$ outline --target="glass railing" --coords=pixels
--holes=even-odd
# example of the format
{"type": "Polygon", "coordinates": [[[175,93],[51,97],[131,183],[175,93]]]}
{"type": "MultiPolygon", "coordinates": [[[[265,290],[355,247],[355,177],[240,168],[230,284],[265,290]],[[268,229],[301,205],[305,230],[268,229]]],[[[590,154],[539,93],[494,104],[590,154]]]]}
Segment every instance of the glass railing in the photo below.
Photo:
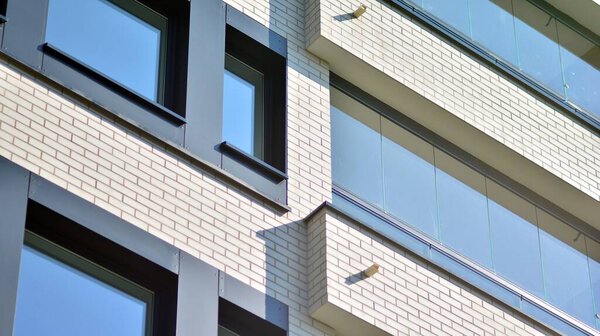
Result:
{"type": "Polygon", "coordinates": [[[600,311],[600,244],[547,212],[403,128],[332,87],[331,121],[332,125],[332,171],[334,184],[407,224],[432,239],[590,326],[598,328],[596,313],[600,311]]]}
{"type": "Polygon", "coordinates": [[[513,69],[523,74],[548,90],[561,100],[582,111],[600,124],[600,48],[597,43],[568,26],[546,11],[526,0],[395,0],[411,3],[422,11],[485,50],[494,57],[501,60],[513,69]]]}

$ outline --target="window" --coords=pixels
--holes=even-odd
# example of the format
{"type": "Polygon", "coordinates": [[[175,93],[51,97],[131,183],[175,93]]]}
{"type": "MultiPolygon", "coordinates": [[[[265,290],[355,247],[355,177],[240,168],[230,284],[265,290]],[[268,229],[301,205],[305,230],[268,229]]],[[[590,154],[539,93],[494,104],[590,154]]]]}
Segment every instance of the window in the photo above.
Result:
{"type": "Polygon", "coordinates": [[[600,47],[598,37],[592,32],[587,32],[576,23],[534,0],[395,0],[401,5],[405,2],[410,2],[425,11],[424,20],[434,23],[437,29],[441,24],[452,31],[451,35],[458,34],[462,37],[457,40],[479,53],[484,49],[484,56],[503,61],[502,67],[508,66],[513,73],[526,76],[517,78],[535,82],[534,87],[544,87],[543,93],[564,104],[577,113],[585,111],[585,119],[593,122],[596,126],[600,125],[600,47]]]}
{"type": "Polygon", "coordinates": [[[1,335],[118,335],[137,336],[156,335],[164,336],[185,335],[216,335],[219,325],[241,336],[286,335],[289,328],[289,313],[287,305],[218,270],[150,233],[114,215],[5,159],[0,159],[0,193],[0,269],[1,335]]]}
{"type": "Polygon", "coordinates": [[[49,0],[48,14],[45,38],[46,42],[106,76],[147,98],[160,103],[164,102],[164,85],[167,37],[167,18],[136,1],[120,0],[92,0],[86,1],[64,0],[49,0]]]}
{"type": "MultiPolygon", "coordinates": [[[[437,245],[445,254],[449,250],[501,277],[517,287],[536,296],[590,326],[600,328],[595,315],[600,304],[599,287],[598,242],[533,203],[494,181],[493,177],[487,176],[457,159],[461,154],[451,154],[394,121],[392,111],[386,106],[381,113],[362,103],[366,101],[373,103],[374,99],[362,93],[360,102],[349,96],[347,92],[357,92],[355,87],[347,91],[333,87],[331,91],[332,153],[332,172],[334,187],[334,203],[347,209],[348,199],[357,208],[367,209],[381,217],[372,221],[381,226],[381,218],[396,218],[392,225],[404,225],[421,233],[420,239],[437,245]]],[[[435,259],[430,245],[425,256],[435,259]]],[[[382,228],[390,237],[390,228],[382,228]]],[[[358,218],[369,218],[361,213],[358,218]]]]}
{"type": "Polygon", "coordinates": [[[72,91],[103,109],[139,126],[162,138],[183,145],[183,129],[187,92],[188,46],[190,31],[190,2],[185,0],[164,1],[154,0],[88,0],[84,1],[68,0],[16,0],[7,2],[7,14],[11,18],[3,27],[2,51],[30,67],[68,91],[72,91]]]}
{"type": "Polygon", "coordinates": [[[263,145],[264,135],[263,131],[264,121],[264,75],[231,55],[226,54],[225,63],[224,89],[223,112],[223,140],[231,143],[235,146],[259,159],[263,160],[263,145]]]}
{"type": "Polygon", "coordinates": [[[142,287],[33,233],[27,232],[22,252],[17,300],[14,336],[43,334],[66,335],[150,335],[152,320],[153,293],[142,287]]]}
{"type": "Polygon", "coordinates": [[[265,163],[281,172],[285,171],[286,85],[286,57],[228,24],[226,31],[226,48],[224,78],[223,111],[223,123],[222,138],[230,153],[234,151],[239,151],[265,163]]]}
{"type": "Polygon", "coordinates": [[[176,312],[178,279],[176,274],[159,266],[38,204],[30,203],[24,241],[21,256],[14,326],[14,335],[62,335],[66,336],[87,335],[121,335],[125,336],[174,335],[176,312]]]}

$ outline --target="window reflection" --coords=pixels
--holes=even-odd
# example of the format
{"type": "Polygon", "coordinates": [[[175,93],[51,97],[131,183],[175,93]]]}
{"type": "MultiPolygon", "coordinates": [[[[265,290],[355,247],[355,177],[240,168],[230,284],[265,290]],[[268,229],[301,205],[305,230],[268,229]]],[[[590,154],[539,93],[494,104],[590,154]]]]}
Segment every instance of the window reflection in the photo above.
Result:
{"type": "Polygon", "coordinates": [[[424,9],[447,23],[454,28],[467,36],[471,36],[470,30],[469,13],[469,7],[468,0],[424,0],[422,5],[424,9]]]}
{"type": "Polygon", "coordinates": [[[556,21],[553,17],[531,4],[525,0],[513,0],[515,13],[515,24],[519,54],[519,65],[522,70],[537,80],[560,96],[564,96],[564,89],[560,62],[556,21]]]}
{"type": "Polygon", "coordinates": [[[166,19],[141,5],[141,14],[153,21],[152,25],[109,1],[105,0],[82,1],[76,0],[49,0],[48,19],[46,29],[46,41],[93,68],[151,100],[160,101],[159,93],[161,65],[161,43],[165,33],[160,29],[166,29],[166,19]]]}
{"type": "Polygon", "coordinates": [[[433,146],[411,134],[385,118],[382,118],[382,131],[383,135],[382,142],[385,202],[385,209],[393,215],[432,237],[437,238],[436,218],[437,214],[435,190],[435,169],[433,165],[433,146]]]}
{"type": "MultiPolygon", "coordinates": [[[[588,262],[590,270],[591,285],[593,294],[594,308],[594,314],[600,313],[600,243],[586,236],[586,243],[588,259],[588,262]]],[[[596,325],[597,329],[600,329],[600,321],[597,317],[596,321],[596,325]]]]}
{"type": "Polygon", "coordinates": [[[258,71],[232,56],[227,54],[225,61],[223,100],[223,125],[222,134],[223,140],[229,142],[238,148],[260,159],[264,159],[264,75],[258,71]]]}
{"type": "Polygon", "coordinates": [[[22,251],[17,298],[14,335],[50,335],[73,336],[85,335],[96,336],[106,335],[125,336],[135,335],[142,336],[146,335],[145,329],[147,309],[145,302],[38,251],[26,245],[22,251]]]}
{"type": "Polygon", "coordinates": [[[435,149],[437,194],[438,199],[441,242],[482,265],[492,269],[489,229],[487,206],[487,200],[485,194],[485,181],[484,177],[442,152],[435,149]]]}
{"type": "Polygon", "coordinates": [[[546,291],[548,301],[577,318],[591,325],[595,323],[593,309],[591,286],[585,244],[585,237],[579,232],[573,229],[547,213],[538,209],[538,214],[540,241],[546,291]]]}
{"type": "Polygon", "coordinates": [[[365,200],[382,208],[383,204],[382,162],[381,151],[380,118],[378,114],[348,97],[339,91],[332,89],[332,100],[336,101],[336,107],[331,106],[332,131],[332,151],[333,179],[339,185],[351,191],[365,200]]]}
{"type": "Polygon", "coordinates": [[[501,58],[513,64],[517,64],[517,53],[511,0],[470,0],[471,11],[473,14],[471,17],[473,39],[501,58]]]}
{"type": "Polygon", "coordinates": [[[575,32],[561,23],[558,23],[558,29],[561,46],[561,54],[565,79],[567,86],[567,98],[581,107],[594,113],[600,117],[600,47],[575,32]]]}
{"type": "Polygon", "coordinates": [[[494,266],[494,271],[510,280],[517,285],[540,297],[544,297],[544,292],[542,274],[542,268],[539,245],[538,231],[535,206],[488,179],[486,183],[489,198],[488,202],[494,266]]]}

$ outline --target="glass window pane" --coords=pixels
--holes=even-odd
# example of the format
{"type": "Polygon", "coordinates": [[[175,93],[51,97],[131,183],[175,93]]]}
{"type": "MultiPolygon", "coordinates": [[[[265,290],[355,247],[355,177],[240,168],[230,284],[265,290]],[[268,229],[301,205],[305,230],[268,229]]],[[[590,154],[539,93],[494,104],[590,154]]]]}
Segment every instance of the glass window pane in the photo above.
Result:
{"type": "MultiPolygon", "coordinates": [[[[591,282],[592,290],[593,294],[594,308],[593,314],[600,313],[600,243],[586,236],[586,243],[591,282]]],[[[596,319],[596,328],[600,330],[600,319],[596,319]]]]}
{"type": "Polygon", "coordinates": [[[107,0],[92,0],[88,1],[72,0],[49,0],[48,17],[46,32],[46,41],[107,76],[148,98],[156,101],[158,93],[160,60],[161,32],[158,28],[136,17],[107,0]]]}
{"type": "Polygon", "coordinates": [[[382,162],[381,151],[380,117],[377,113],[347,96],[337,90],[331,89],[332,104],[336,105],[331,107],[332,137],[332,173],[334,183],[346,189],[366,201],[383,208],[382,162]]]}
{"type": "Polygon", "coordinates": [[[540,229],[540,240],[544,273],[544,279],[548,301],[573,316],[591,325],[595,324],[595,319],[592,313],[593,309],[591,285],[585,246],[585,237],[579,232],[538,208],[538,221],[540,229]]]}
{"type": "Polygon", "coordinates": [[[224,75],[223,118],[223,140],[229,142],[240,149],[259,158],[263,159],[263,134],[262,129],[263,119],[263,99],[264,78],[263,74],[255,70],[249,66],[229,55],[226,55],[226,68],[224,75]]]}
{"type": "Polygon", "coordinates": [[[567,86],[567,98],[577,105],[593,113],[600,118],[600,47],[594,44],[571,29],[558,22],[559,35],[561,47],[561,54],[565,79],[567,86]]]}
{"type": "Polygon", "coordinates": [[[487,187],[488,200],[494,271],[517,285],[542,298],[544,294],[538,232],[535,206],[488,179],[486,183],[487,187]]]}
{"type": "Polygon", "coordinates": [[[471,16],[473,39],[490,51],[512,64],[517,64],[517,59],[516,44],[511,0],[471,0],[470,4],[472,16],[471,16]]]}
{"type": "Polygon", "coordinates": [[[470,37],[469,16],[468,0],[423,0],[423,6],[424,10],[430,13],[448,24],[465,35],[470,37]]]}
{"type": "Polygon", "coordinates": [[[487,198],[485,194],[485,178],[480,174],[442,152],[435,149],[436,175],[440,228],[440,239],[442,243],[452,248],[465,256],[486,267],[492,269],[487,203],[487,198]]]}
{"type": "Polygon", "coordinates": [[[433,163],[433,146],[408,132],[387,119],[382,118],[383,166],[384,176],[385,210],[421,231],[432,237],[437,237],[436,219],[437,213],[435,187],[435,169],[433,163]]]}
{"type": "Polygon", "coordinates": [[[548,14],[525,0],[514,0],[515,23],[519,55],[520,68],[525,72],[560,96],[564,96],[564,87],[562,77],[557,34],[556,20],[548,14]]]}
{"type": "Polygon", "coordinates": [[[14,335],[48,335],[77,336],[81,335],[94,336],[108,335],[139,336],[145,335],[146,302],[136,298],[42,253],[32,248],[25,246],[22,251],[17,299],[14,335]]]}

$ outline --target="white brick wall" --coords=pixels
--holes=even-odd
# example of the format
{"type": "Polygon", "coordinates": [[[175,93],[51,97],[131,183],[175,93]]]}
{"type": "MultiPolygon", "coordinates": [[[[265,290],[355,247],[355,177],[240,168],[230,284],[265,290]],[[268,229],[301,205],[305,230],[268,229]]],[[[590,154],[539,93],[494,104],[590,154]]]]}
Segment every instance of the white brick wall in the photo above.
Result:
{"type": "Polygon", "coordinates": [[[392,334],[535,334],[535,330],[526,322],[496,306],[490,300],[409,256],[400,248],[371,235],[356,226],[325,215],[312,217],[318,225],[305,226],[302,219],[324,201],[331,201],[331,171],[328,63],[305,51],[305,45],[322,32],[356,55],[486,131],[524,155],[535,156],[538,163],[598,197],[598,139],[477,63],[464,57],[428,32],[376,1],[369,2],[368,15],[359,23],[335,23],[331,16],[350,11],[357,3],[325,1],[227,0],[230,4],[288,39],[288,201],[291,211],[282,215],[255,197],[181,157],[177,151],[154,138],[145,138],[98,112],[83,99],[70,98],[42,80],[35,79],[4,59],[0,60],[0,155],[78,195],[289,305],[290,309],[290,335],[333,335],[335,331],[310,317],[308,312],[328,300],[392,334]],[[340,282],[355,265],[365,266],[372,260],[381,261],[385,281],[364,282],[350,288],[340,282]],[[511,101],[494,102],[492,97],[482,98],[481,86],[487,79],[490,89],[521,100],[533,108],[518,112],[511,101]],[[482,78],[478,83],[469,83],[465,73],[443,72],[441,79],[433,74],[441,70],[437,57],[452,61],[455,68],[468,68],[482,78]],[[440,82],[461,80],[461,100],[448,99],[454,93],[440,82]],[[499,110],[483,108],[484,114],[474,112],[487,105],[506,107],[499,110]],[[565,133],[548,131],[549,120],[565,133]],[[366,36],[365,43],[358,43],[349,36],[366,36]],[[531,132],[532,127],[540,127],[544,132],[531,132]]]}
{"type": "MultiPolygon", "coordinates": [[[[600,200],[600,138],[555,108],[542,101],[501,75],[495,70],[466,54],[394,8],[386,1],[371,0],[357,1],[309,0],[311,11],[320,16],[317,23],[313,18],[307,28],[311,38],[306,42],[310,45],[319,35],[393,79],[434,103],[575,187],[596,200],[600,200]],[[367,12],[358,19],[349,20],[346,14],[355,10],[362,2],[368,6],[367,12]]],[[[427,111],[408,111],[411,115],[427,114],[427,111]]],[[[338,60],[328,59],[332,64],[338,60]]]]}
{"type": "Polygon", "coordinates": [[[288,64],[289,186],[288,201],[292,211],[282,216],[250,195],[233,187],[166,150],[162,144],[153,139],[145,139],[94,112],[84,101],[74,101],[3,61],[0,65],[0,154],[33,172],[88,200],[260,290],[265,291],[290,306],[290,335],[325,335],[329,329],[308,316],[306,273],[306,229],[300,220],[319,204],[331,198],[330,175],[328,70],[318,59],[304,51],[304,3],[292,1],[277,3],[247,1],[234,3],[236,7],[288,38],[289,54],[288,64]]]}
{"type": "Polygon", "coordinates": [[[493,299],[442,271],[395,244],[358,224],[324,208],[311,218],[308,224],[309,238],[309,260],[315,261],[309,265],[310,301],[311,313],[325,303],[329,303],[353,314],[393,335],[543,335],[552,333],[529,319],[496,303],[493,299]],[[378,263],[381,267],[379,272],[372,277],[357,281],[348,281],[349,277],[362,271],[374,263],[378,263]]]}

